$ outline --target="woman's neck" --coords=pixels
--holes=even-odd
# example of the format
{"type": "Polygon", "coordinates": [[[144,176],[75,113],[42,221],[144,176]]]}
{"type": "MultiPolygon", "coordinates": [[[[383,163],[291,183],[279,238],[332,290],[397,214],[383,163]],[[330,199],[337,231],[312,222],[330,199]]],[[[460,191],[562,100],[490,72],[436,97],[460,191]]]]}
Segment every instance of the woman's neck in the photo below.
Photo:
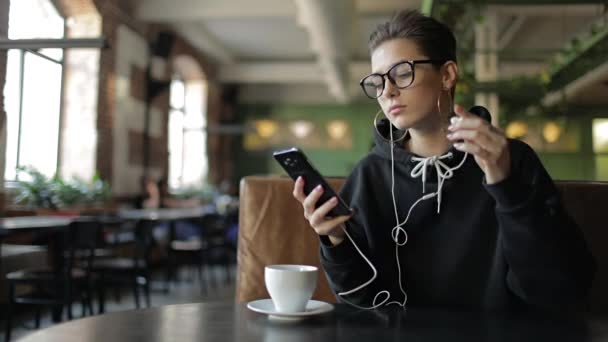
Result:
{"type": "Polygon", "coordinates": [[[414,154],[424,157],[429,157],[443,154],[451,148],[451,142],[446,138],[447,130],[440,129],[431,131],[410,130],[409,131],[410,139],[405,141],[405,149],[414,154]]]}

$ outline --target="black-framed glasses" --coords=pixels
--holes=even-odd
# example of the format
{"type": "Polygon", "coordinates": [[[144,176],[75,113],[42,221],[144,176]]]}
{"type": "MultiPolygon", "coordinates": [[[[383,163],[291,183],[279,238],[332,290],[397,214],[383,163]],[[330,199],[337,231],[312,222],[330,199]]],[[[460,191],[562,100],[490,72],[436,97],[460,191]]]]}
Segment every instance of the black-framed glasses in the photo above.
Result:
{"type": "Polygon", "coordinates": [[[372,99],[376,99],[381,96],[385,88],[385,75],[394,86],[400,89],[404,89],[408,87],[413,83],[415,75],[415,66],[418,64],[441,64],[446,61],[440,60],[429,60],[408,60],[400,62],[392,66],[386,73],[382,74],[377,73],[371,74],[365,77],[360,81],[360,85],[365,95],[372,99]]]}

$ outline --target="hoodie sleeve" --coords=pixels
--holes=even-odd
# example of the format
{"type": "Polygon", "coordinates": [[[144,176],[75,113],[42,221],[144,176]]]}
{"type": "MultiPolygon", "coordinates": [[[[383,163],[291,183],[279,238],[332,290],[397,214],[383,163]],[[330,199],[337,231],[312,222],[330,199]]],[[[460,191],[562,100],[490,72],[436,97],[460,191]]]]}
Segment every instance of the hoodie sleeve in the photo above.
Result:
{"type": "Polygon", "coordinates": [[[356,246],[346,237],[340,244],[333,246],[326,236],[321,236],[320,253],[321,263],[327,275],[331,287],[340,302],[346,302],[365,307],[372,307],[374,296],[379,292],[376,288],[377,280],[348,295],[341,296],[338,294],[355,289],[370,281],[374,274],[371,268],[356,247],[367,257],[371,258],[369,251],[368,241],[360,215],[364,214],[360,209],[362,205],[361,200],[365,201],[365,185],[361,168],[357,167],[347,179],[340,192],[340,196],[357,212],[346,224],[347,231],[355,242],[356,246]]]}
{"type": "Polygon", "coordinates": [[[591,284],[595,270],[595,261],[588,248],[581,231],[563,208],[558,190],[533,150],[528,145],[511,139],[510,144],[512,164],[511,176],[499,183],[484,186],[496,202],[496,213],[502,238],[502,245],[509,268],[506,281],[509,288],[514,294],[530,305],[539,308],[552,310],[561,309],[577,309],[586,297],[591,284]]]}

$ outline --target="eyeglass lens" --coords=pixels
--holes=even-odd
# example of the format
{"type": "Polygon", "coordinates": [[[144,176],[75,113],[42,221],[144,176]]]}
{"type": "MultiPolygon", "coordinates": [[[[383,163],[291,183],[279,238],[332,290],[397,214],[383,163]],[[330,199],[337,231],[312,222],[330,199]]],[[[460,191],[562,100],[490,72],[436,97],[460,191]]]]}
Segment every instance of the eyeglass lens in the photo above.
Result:
{"type": "MultiPolygon", "coordinates": [[[[402,62],[392,67],[386,74],[395,87],[402,89],[408,87],[413,81],[413,72],[411,64],[406,62],[402,62]]],[[[362,83],[364,92],[368,97],[377,98],[381,96],[385,86],[385,79],[384,75],[376,74],[372,74],[365,78],[362,83]]]]}

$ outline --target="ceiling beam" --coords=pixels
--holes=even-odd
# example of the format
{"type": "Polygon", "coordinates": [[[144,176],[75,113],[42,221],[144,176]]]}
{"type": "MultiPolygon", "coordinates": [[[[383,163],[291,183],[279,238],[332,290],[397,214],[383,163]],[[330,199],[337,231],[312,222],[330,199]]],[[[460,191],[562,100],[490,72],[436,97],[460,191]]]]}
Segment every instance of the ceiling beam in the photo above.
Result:
{"type": "Polygon", "coordinates": [[[348,86],[350,76],[348,72],[348,63],[353,40],[352,30],[354,18],[354,3],[349,0],[295,0],[298,23],[308,32],[312,50],[316,53],[319,64],[330,92],[339,102],[344,103],[348,102],[350,97],[348,86]]]}
{"type": "Polygon", "coordinates": [[[212,35],[207,31],[203,24],[199,23],[178,23],[173,25],[174,29],[187,41],[206,55],[222,64],[229,64],[233,62],[234,58],[230,51],[226,48],[212,35]]]}
{"type": "Polygon", "coordinates": [[[508,27],[503,31],[498,40],[497,47],[498,50],[501,50],[507,47],[521,28],[526,21],[526,17],[522,15],[516,15],[510,23],[508,27]]]}
{"type": "MultiPolygon", "coordinates": [[[[230,65],[225,65],[220,68],[219,77],[220,81],[226,83],[273,83],[296,84],[321,84],[325,82],[321,68],[318,63],[312,62],[249,62],[247,63],[237,63],[230,65]]],[[[351,62],[345,64],[347,72],[352,81],[345,86],[349,87],[353,84],[358,83],[358,80],[370,73],[371,67],[369,62],[351,62]]]]}
{"type": "Polygon", "coordinates": [[[556,16],[565,16],[569,17],[578,16],[588,16],[592,17],[599,16],[603,13],[603,6],[596,4],[588,4],[584,5],[578,4],[568,4],[560,5],[556,4],[536,5],[517,5],[492,5],[488,7],[497,11],[497,14],[502,15],[506,15],[541,16],[545,17],[556,16]]]}
{"type": "Polygon", "coordinates": [[[222,66],[220,69],[219,78],[221,82],[230,83],[283,83],[287,84],[296,83],[322,83],[323,80],[321,68],[316,63],[310,62],[253,62],[249,63],[237,63],[232,65],[222,66]]]}
{"type": "Polygon", "coordinates": [[[574,98],[588,87],[593,86],[604,81],[608,78],[608,62],[606,62],[601,65],[589,71],[575,80],[571,82],[561,89],[551,92],[544,97],[542,101],[543,105],[548,106],[555,105],[564,100],[568,101],[574,98]]]}
{"type": "MultiPolygon", "coordinates": [[[[398,11],[406,9],[420,9],[422,6],[423,0],[356,0],[356,11],[361,14],[391,14],[398,11]]],[[[423,1],[427,3],[427,0],[423,1]]]]}
{"type": "MultiPolygon", "coordinates": [[[[270,103],[279,104],[304,104],[308,105],[331,104],[335,104],[335,99],[328,93],[324,83],[314,84],[292,85],[287,87],[279,84],[266,84],[262,85],[256,84],[247,84],[239,87],[238,102],[246,104],[255,104],[253,103],[266,104],[270,103]]],[[[353,95],[352,101],[368,104],[374,102],[366,97],[357,85],[351,84],[349,90],[353,95]]]]}
{"type": "Polygon", "coordinates": [[[499,78],[504,78],[508,79],[519,76],[534,76],[538,75],[539,71],[546,67],[546,62],[524,62],[526,61],[513,62],[501,60],[498,66],[499,72],[498,71],[499,78]]]}
{"type": "Polygon", "coordinates": [[[200,21],[206,19],[254,18],[283,17],[294,16],[296,12],[295,7],[292,1],[280,0],[207,0],[143,0],[136,9],[136,17],[141,20],[146,21],[160,22],[175,21],[200,21]]]}
{"type": "MultiPolygon", "coordinates": [[[[570,5],[593,4],[597,4],[604,5],[606,0],[486,0],[486,4],[492,4],[515,5],[526,5],[524,6],[533,5],[549,6],[552,5],[570,5]]],[[[446,2],[449,2],[449,0],[442,0],[446,2]]],[[[460,1],[458,0],[450,0],[453,1],[460,1]]]]}

